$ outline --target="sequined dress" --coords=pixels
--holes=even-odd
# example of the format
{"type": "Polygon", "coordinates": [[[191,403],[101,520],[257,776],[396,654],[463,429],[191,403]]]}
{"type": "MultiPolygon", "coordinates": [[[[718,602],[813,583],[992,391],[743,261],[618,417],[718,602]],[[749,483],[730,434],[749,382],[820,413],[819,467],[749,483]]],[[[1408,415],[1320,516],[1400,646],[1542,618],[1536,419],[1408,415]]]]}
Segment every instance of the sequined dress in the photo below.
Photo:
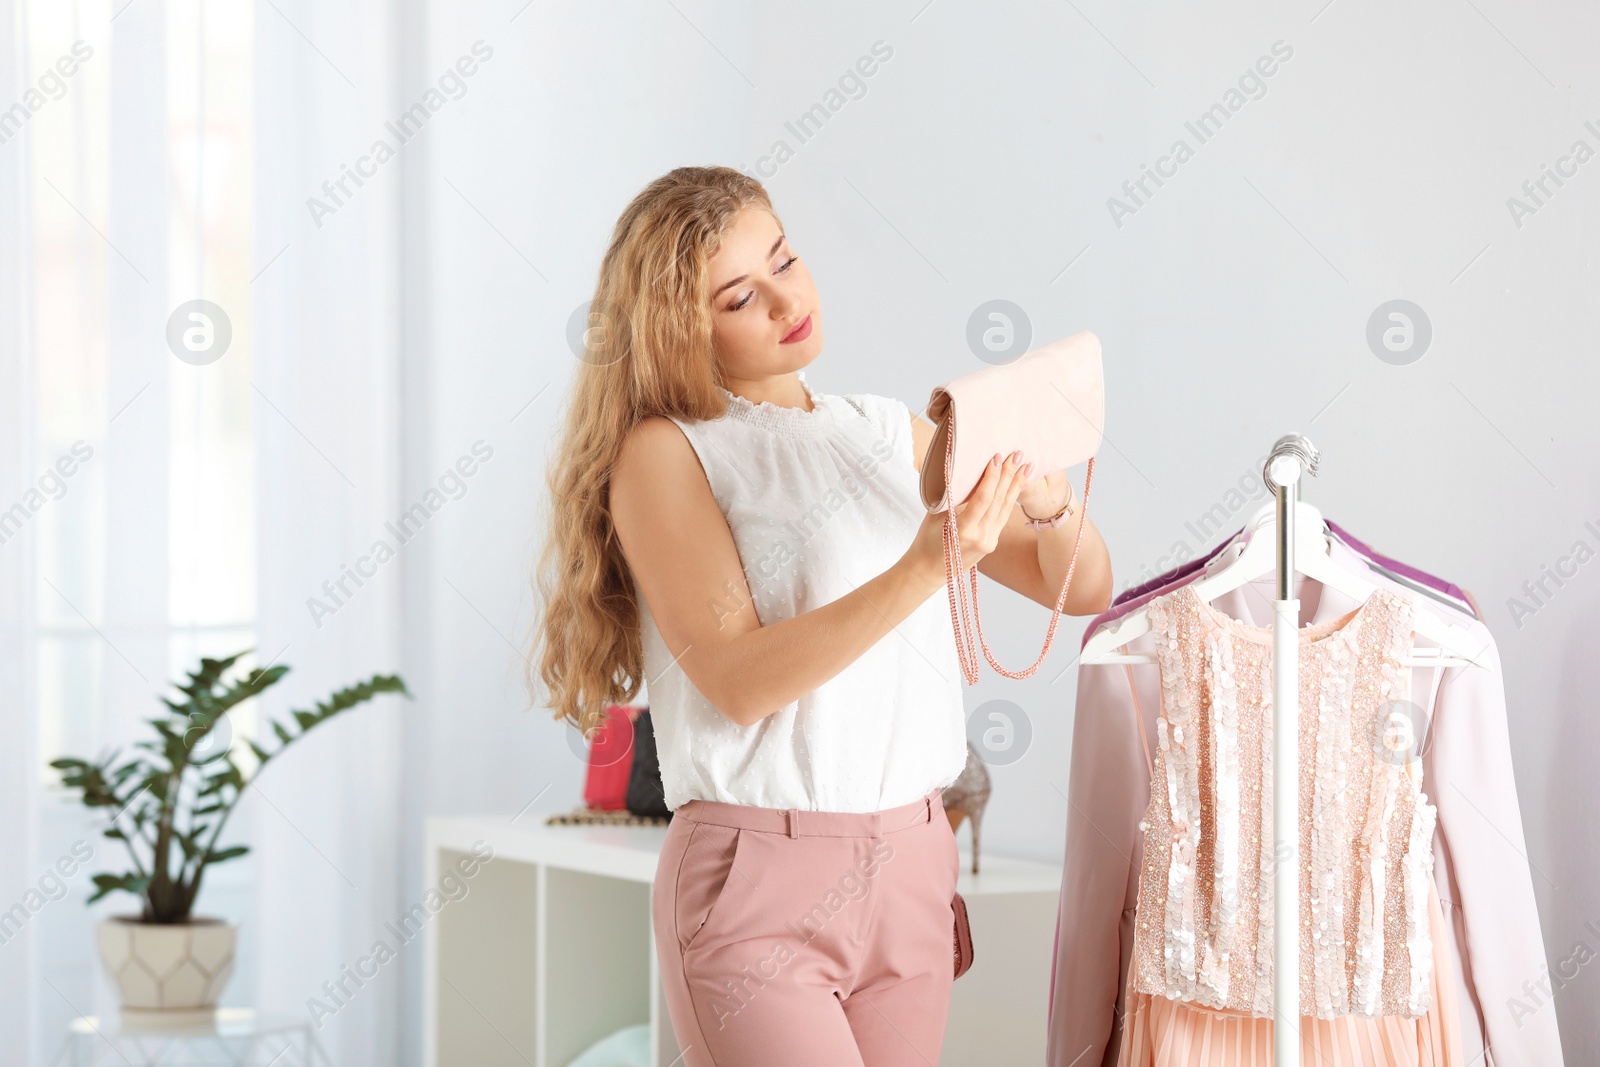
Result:
{"type": "MultiPolygon", "coordinates": [[[[1433,967],[1433,946],[1443,935],[1443,918],[1432,876],[1434,808],[1421,788],[1421,762],[1408,735],[1417,720],[1409,701],[1412,604],[1381,588],[1343,618],[1300,629],[1300,855],[1306,863],[1299,911],[1301,1032],[1305,1061],[1334,1067],[1456,1065],[1462,1060],[1453,991],[1433,967]]],[[[1144,847],[1119,1059],[1122,1067],[1220,1067],[1271,1062],[1273,994],[1273,911],[1271,630],[1224,617],[1186,585],[1147,604],[1163,691],[1150,802],[1143,821],[1144,847]]]]}

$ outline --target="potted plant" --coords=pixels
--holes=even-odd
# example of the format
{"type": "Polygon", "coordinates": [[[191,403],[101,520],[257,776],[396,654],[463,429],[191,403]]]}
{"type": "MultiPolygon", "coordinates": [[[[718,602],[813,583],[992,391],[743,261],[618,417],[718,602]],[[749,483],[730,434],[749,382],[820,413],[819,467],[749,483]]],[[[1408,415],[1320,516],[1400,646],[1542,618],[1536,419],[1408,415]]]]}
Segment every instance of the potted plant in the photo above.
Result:
{"type": "Polygon", "coordinates": [[[185,684],[173,683],[184,699],[163,698],[166,714],[147,720],[158,736],[133,743],[132,751],[115,750],[95,761],[66,757],[52,761],[67,788],[78,790],[86,807],[106,809],[109,826],[103,836],[125,844],[132,870],[94,875],[90,904],[112,892],[126,892],[141,899],[141,912],[104,919],[96,932],[100,957],[119,993],[124,1012],[210,1013],[232,972],[236,924],[190,914],[209,867],[247,854],[248,846],[218,847],[222,831],[245,789],[272,759],[319,724],[384,692],[409,694],[399,676],[381,675],[334,693],[312,711],[292,710],[292,723],[271,722],[277,744],[270,749],[248,740],[255,762],[248,776],[235,760],[227,712],[278,682],[290,669],[284,665],[257,668],[231,678],[225,676],[245,651],[221,660],[204,658],[185,684]]]}

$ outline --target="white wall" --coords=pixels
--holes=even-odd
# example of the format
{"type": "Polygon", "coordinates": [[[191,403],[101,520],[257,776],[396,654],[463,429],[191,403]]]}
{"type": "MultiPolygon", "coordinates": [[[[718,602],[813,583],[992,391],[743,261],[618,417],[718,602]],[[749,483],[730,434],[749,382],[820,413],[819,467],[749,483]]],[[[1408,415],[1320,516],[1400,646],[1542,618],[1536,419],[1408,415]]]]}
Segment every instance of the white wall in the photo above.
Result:
{"type": "MultiPolygon", "coordinates": [[[[1389,7],[1357,0],[1281,5],[1222,3],[1199,13],[1150,4],[877,4],[539,3],[431,2],[412,83],[431,80],[481,38],[495,53],[427,128],[422,165],[408,164],[407,293],[428,321],[407,360],[408,500],[482,438],[495,454],[432,525],[408,575],[409,648],[430,658],[411,672],[426,679],[407,816],[517,810],[548,786],[542,804],[578,804],[583,766],[544,712],[523,712],[513,650],[530,620],[528,584],[547,453],[574,361],[564,339],[568,315],[589,297],[613,220],[639,187],[678,164],[752,166],[781,137],[797,151],[763,178],[820,287],[830,344],[807,378],[826,391],[889,393],[920,409],[932,384],[978,366],[964,339],[970,313],[992,298],[1020,304],[1040,341],[1091,328],[1104,340],[1110,412],[1091,510],[1112,551],[1119,588],[1217,540],[1189,529],[1285,432],[1306,432],[1324,455],[1305,497],[1376,548],[1471,589],[1501,642],[1528,845],[1551,961],[1600,945],[1594,821],[1600,812],[1593,688],[1600,680],[1586,637],[1600,622],[1600,563],[1589,563],[1519,626],[1507,602],[1581,540],[1600,550],[1596,455],[1595,267],[1600,161],[1589,161],[1519,227],[1506,202],[1580,140],[1600,151],[1600,93],[1593,62],[1600,12],[1573,1],[1531,9],[1496,0],[1389,7]],[[1106,201],[1169,149],[1278,40],[1293,56],[1134,215],[1114,223],[1106,201]],[[1432,347],[1411,366],[1380,362],[1365,341],[1368,316],[1395,297],[1420,304],[1433,324],[1432,347]],[[894,52],[813,139],[801,145],[785,128],[880,39],[894,52]]],[[[984,838],[993,851],[1060,858],[1075,672],[1068,669],[1081,627],[1063,622],[1057,652],[1034,679],[1010,683],[986,671],[970,705],[1002,696],[1024,706],[1035,728],[1027,757],[998,770],[984,838]]],[[[1569,1063],[1600,1060],[1600,976],[1587,967],[1557,997],[1569,1063]]],[[[989,583],[994,645],[1003,663],[1027,663],[1047,615],[989,583]]]]}

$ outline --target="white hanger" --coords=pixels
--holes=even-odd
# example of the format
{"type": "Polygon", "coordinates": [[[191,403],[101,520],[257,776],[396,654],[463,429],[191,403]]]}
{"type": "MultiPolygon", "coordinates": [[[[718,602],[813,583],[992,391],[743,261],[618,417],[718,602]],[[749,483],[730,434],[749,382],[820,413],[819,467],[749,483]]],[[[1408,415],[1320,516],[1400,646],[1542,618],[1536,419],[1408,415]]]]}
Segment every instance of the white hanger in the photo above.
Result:
{"type": "MultiPolygon", "coordinates": [[[[1296,570],[1304,576],[1363,602],[1380,586],[1334,562],[1329,553],[1329,534],[1319,509],[1302,501],[1295,501],[1296,570]]],[[[1276,501],[1269,501],[1256,515],[1248,529],[1249,540],[1237,558],[1216,573],[1194,581],[1191,588],[1206,603],[1261,576],[1275,573],[1277,565],[1275,539],[1276,501]]],[[[1417,648],[1405,662],[1414,666],[1485,665],[1477,659],[1484,649],[1467,628],[1446,619],[1408,595],[1413,604],[1413,630],[1436,643],[1439,648],[1417,648]]],[[[1080,663],[1155,663],[1152,655],[1116,652],[1134,639],[1151,631],[1145,606],[1098,630],[1085,644],[1080,663]]],[[[1397,597],[1406,595],[1390,589],[1397,597]]]]}

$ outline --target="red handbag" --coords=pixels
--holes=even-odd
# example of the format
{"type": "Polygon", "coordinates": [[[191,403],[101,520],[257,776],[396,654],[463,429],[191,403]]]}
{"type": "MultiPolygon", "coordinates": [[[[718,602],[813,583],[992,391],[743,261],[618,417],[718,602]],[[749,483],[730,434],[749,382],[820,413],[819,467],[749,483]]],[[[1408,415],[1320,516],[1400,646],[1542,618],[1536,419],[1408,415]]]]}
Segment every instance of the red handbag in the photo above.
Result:
{"type": "Polygon", "coordinates": [[[632,706],[612,704],[606,708],[606,717],[590,744],[583,796],[586,807],[591,810],[612,811],[623,810],[626,806],[626,794],[632,768],[634,745],[634,721],[642,709],[632,706]]]}

